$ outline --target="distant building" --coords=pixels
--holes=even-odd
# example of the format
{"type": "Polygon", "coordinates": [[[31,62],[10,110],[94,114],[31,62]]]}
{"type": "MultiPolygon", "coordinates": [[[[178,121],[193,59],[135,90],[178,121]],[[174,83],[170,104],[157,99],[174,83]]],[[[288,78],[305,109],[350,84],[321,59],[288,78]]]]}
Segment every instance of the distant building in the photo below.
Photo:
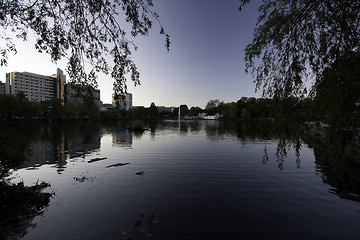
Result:
{"type": "Polygon", "coordinates": [[[202,112],[198,114],[198,118],[200,119],[204,119],[207,114],[206,112],[202,112]]]}
{"type": "Polygon", "coordinates": [[[159,113],[164,112],[171,112],[172,113],[175,108],[176,107],[169,107],[161,106],[156,107],[158,108],[159,113]]]}
{"type": "Polygon", "coordinates": [[[207,114],[206,117],[205,115],[203,119],[208,120],[216,120],[222,117],[222,115],[218,113],[217,113],[214,115],[207,114]]]}
{"type": "Polygon", "coordinates": [[[69,103],[72,103],[77,105],[81,105],[85,104],[87,97],[89,101],[93,101],[101,110],[103,104],[102,103],[100,99],[100,91],[99,89],[95,89],[90,86],[85,86],[77,85],[70,83],[65,85],[65,101],[69,103]]]}
{"type": "Polygon", "coordinates": [[[57,69],[57,74],[50,76],[46,76],[33,73],[25,72],[11,72],[6,74],[5,94],[15,95],[20,92],[24,93],[25,97],[30,100],[39,101],[48,101],[54,98],[62,99],[62,105],[65,99],[64,96],[64,89],[66,82],[66,77],[60,69],[57,69]]]}
{"type": "Polygon", "coordinates": [[[5,95],[5,83],[0,82],[0,95],[5,95]]]}
{"type": "Polygon", "coordinates": [[[112,106],[117,108],[129,110],[130,109],[133,107],[132,98],[132,94],[130,93],[126,93],[126,95],[122,96],[120,96],[120,99],[116,100],[115,99],[115,94],[112,95],[112,106]]]}
{"type": "Polygon", "coordinates": [[[209,114],[205,112],[202,112],[198,114],[198,118],[200,119],[211,120],[215,120],[219,119],[223,117],[222,114],[217,113],[213,115],[209,114]]]}
{"type": "Polygon", "coordinates": [[[107,103],[105,103],[101,106],[103,107],[99,110],[104,111],[109,111],[114,109],[116,108],[112,106],[114,105],[107,103]]]}

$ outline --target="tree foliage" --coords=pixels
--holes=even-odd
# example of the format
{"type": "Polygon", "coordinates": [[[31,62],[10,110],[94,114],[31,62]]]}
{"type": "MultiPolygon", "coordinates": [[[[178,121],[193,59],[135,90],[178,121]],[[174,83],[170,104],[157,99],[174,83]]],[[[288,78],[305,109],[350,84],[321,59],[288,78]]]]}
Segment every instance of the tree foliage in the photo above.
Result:
{"type": "Polygon", "coordinates": [[[148,115],[151,117],[157,117],[159,113],[158,110],[158,109],[154,102],[152,102],[148,110],[148,115]]]}
{"type": "Polygon", "coordinates": [[[220,100],[216,99],[212,100],[208,100],[210,101],[207,103],[205,108],[208,110],[209,109],[219,107],[220,103],[221,104],[220,100]]]}
{"type": "Polygon", "coordinates": [[[40,52],[50,53],[51,60],[55,62],[64,57],[68,58],[67,71],[71,80],[76,83],[89,84],[93,86],[97,85],[97,73],[102,72],[110,75],[114,80],[114,93],[121,94],[127,91],[126,81],[129,75],[134,85],[140,84],[139,73],[135,64],[131,58],[132,50],[136,50],[137,46],[133,43],[132,38],[141,35],[147,35],[153,25],[153,21],[157,21],[160,26],[160,34],[165,35],[165,45],[168,50],[170,45],[169,37],[160,23],[158,14],[152,10],[153,4],[152,0],[91,0],[87,1],[67,0],[30,0],[26,1],[16,0],[0,1],[0,18],[1,28],[5,30],[1,37],[3,41],[0,47],[1,61],[1,66],[6,65],[10,52],[16,52],[16,48],[10,36],[6,32],[12,32],[20,39],[27,40],[30,31],[35,34],[36,40],[35,48],[40,52]],[[110,54],[112,61],[111,65],[107,59],[110,54]]]}
{"type": "MultiPolygon", "coordinates": [[[[292,95],[300,96],[307,93],[305,83],[309,80],[313,80],[321,76],[322,72],[338,59],[347,53],[360,51],[360,0],[345,0],[341,1],[331,0],[326,1],[304,0],[279,0],[275,1],[263,0],[259,10],[260,14],[252,41],[245,49],[246,72],[250,72],[255,76],[256,90],[263,89],[263,95],[285,97],[292,95]]],[[[240,11],[251,0],[241,0],[240,11]]]]}
{"type": "Polygon", "coordinates": [[[325,112],[331,123],[345,127],[352,126],[359,126],[360,110],[360,53],[349,53],[338,59],[328,68],[324,71],[322,76],[316,81],[317,98],[325,112]]]}

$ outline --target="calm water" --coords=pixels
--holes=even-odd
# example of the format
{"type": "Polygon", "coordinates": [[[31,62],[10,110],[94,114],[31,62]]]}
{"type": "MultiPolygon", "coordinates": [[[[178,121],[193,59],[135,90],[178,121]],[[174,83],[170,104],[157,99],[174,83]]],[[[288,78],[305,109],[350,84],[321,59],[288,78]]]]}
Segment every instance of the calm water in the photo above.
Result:
{"type": "Polygon", "coordinates": [[[29,229],[23,239],[200,239],[360,239],[360,206],[357,195],[353,193],[339,194],[336,177],[329,174],[335,171],[324,164],[317,151],[296,135],[275,136],[250,126],[214,121],[203,122],[163,122],[152,126],[153,130],[138,134],[131,133],[121,124],[100,125],[96,124],[42,125],[32,130],[31,144],[33,151],[30,161],[13,173],[15,183],[23,179],[26,185],[34,184],[37,180],[51,183],[51,187],[56,193],[44,215],[35,218],[36,227],[29,229]]]}

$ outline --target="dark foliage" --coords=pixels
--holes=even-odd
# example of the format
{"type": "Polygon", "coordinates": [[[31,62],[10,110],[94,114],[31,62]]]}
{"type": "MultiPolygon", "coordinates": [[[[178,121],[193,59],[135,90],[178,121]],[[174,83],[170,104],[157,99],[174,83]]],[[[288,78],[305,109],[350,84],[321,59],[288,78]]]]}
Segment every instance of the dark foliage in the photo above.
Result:
{"type": "MultiPolygon", "coordinates": [[[[270,96],[287,97],[292,95],[299,96],[308,94],[305,83],[309,78],[313,80],[321,76],[324,70],[348,52],[358,52],[360,48],[360,0],[328,1],[302,0],[290,1],[286,0],[274,1],[263,1],[259,8],[260,14],[252,41],[245,49],[246,70],[251,72],[255,77],[256,89],[262,89],[264,95],[270,96]]],[[[240,0],[241,4],[240,10],[251,0],[240,0]]]]}
{"type": "Polygon", "coordinates": [[[4,45],[0,46],[1,66],[6,65],[10,52],[16,53],[16,47],[8,33],[13,32],[17,38],[27,40],[29,32],[33,32],[36,38],[35,48],[40,52],[49,53],[53,62],[65,57],[68,59],[67,71],[71,80],[78,84],[87,84],[97,87],[97,73],[100,72],[111,75],[114,80],[114,92],[119,95],[127,91],[126,79],[128,74],[132,82],[136,85],[140,84],[139,73],[135,64],[131,58],[132,50],[136,50],[137,46],[133,43],[132,38],[141,35],[147,35],[153,24],[153,19],[160,24],[160,34],[165,35],[165,45],[168,50],[170,45],[169,37],[160,23],[158,14],[152,11],[153,4],[152,0],[92,0],[88,1],[66,0],[35,0],[25,1],[16,0],[12,1],[0,1],[0,23],[4,33],[1,37],[4,41],[4,45]],[[109,64],[108,55],[112,57],[112,64],[109,64]],[[87,72],[86,67],[92,69],[87,72]]]}
{"type": "Polygon", "coordinates": [[[324,72],[322,76],[318,78],[316,84],[317,98],[325,112],[328,119],[333,125],[342,126],[346,128],[359,126],[360,112],[360,52],[349,52],[337,60],[328,68],[324,72]]]}
{"type": "Polygon", "coordinates": [[[22,182],[15,185],[0,182],[0,239],[19,239],[27,233],[27,229],[35,226],[32,222],[35,216],[42,214],[49,203],[53,193],[47,193],[41,192],[50,185],[46,183],[42,183],[29,187],[24,186],[22,182]]]}

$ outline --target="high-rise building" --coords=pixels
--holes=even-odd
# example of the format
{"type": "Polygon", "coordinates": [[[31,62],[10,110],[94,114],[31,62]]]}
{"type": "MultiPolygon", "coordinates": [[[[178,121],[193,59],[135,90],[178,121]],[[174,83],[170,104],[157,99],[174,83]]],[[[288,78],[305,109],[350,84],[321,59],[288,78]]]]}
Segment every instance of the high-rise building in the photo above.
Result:
{"type": "Polygon", "coordinates": [[[57,69],[57,73],[51,76],[47,76],[26,72],[11,72],[6,74],[5,94],[10,94],[15,95],[20,92],[24,93],[25,97],[30,100],[39,101],[47,101],[56,98],[61,99],[63,104],[65,99],[64,96],[65,91],[66,77],[60,69],[57,69]]]}
{"type": "Polygon", "coordinates": [[[55,86],[57,93],[56,91],[57,98],[60,98],[62,103],[63,104],[64,104],[65,98],[65,93],[66,77],[61,69],[57,68],[57,74],[52,75],[51,77],[55,79],[56,79],[56,88],[55,86]]]}
{"type": "Polygon", "coordinates": [[[132,108],[133,107],[132,98],[132,94],[130,93],[126,93],[126,95],[122,96],[117,100],[115,100],[115,94],[112,95],[112,103],[113,107],[117,107],[121,109],[125,109],[128,110],[132,108]]]}
{"type": "Polygon", "coordinates": [[[99,89],[95,89],[90,86],[84,86],[78,85],[71,83],[70,83],[66,85],[65,90],[65,101],[69,103],[77,104],[78,105],[82,105],[85,103],[86,99],[90,97],[94,104],[95,103],[100,109],[102,106],[102,102],[100,99],[100,91],[99,89]]]}

